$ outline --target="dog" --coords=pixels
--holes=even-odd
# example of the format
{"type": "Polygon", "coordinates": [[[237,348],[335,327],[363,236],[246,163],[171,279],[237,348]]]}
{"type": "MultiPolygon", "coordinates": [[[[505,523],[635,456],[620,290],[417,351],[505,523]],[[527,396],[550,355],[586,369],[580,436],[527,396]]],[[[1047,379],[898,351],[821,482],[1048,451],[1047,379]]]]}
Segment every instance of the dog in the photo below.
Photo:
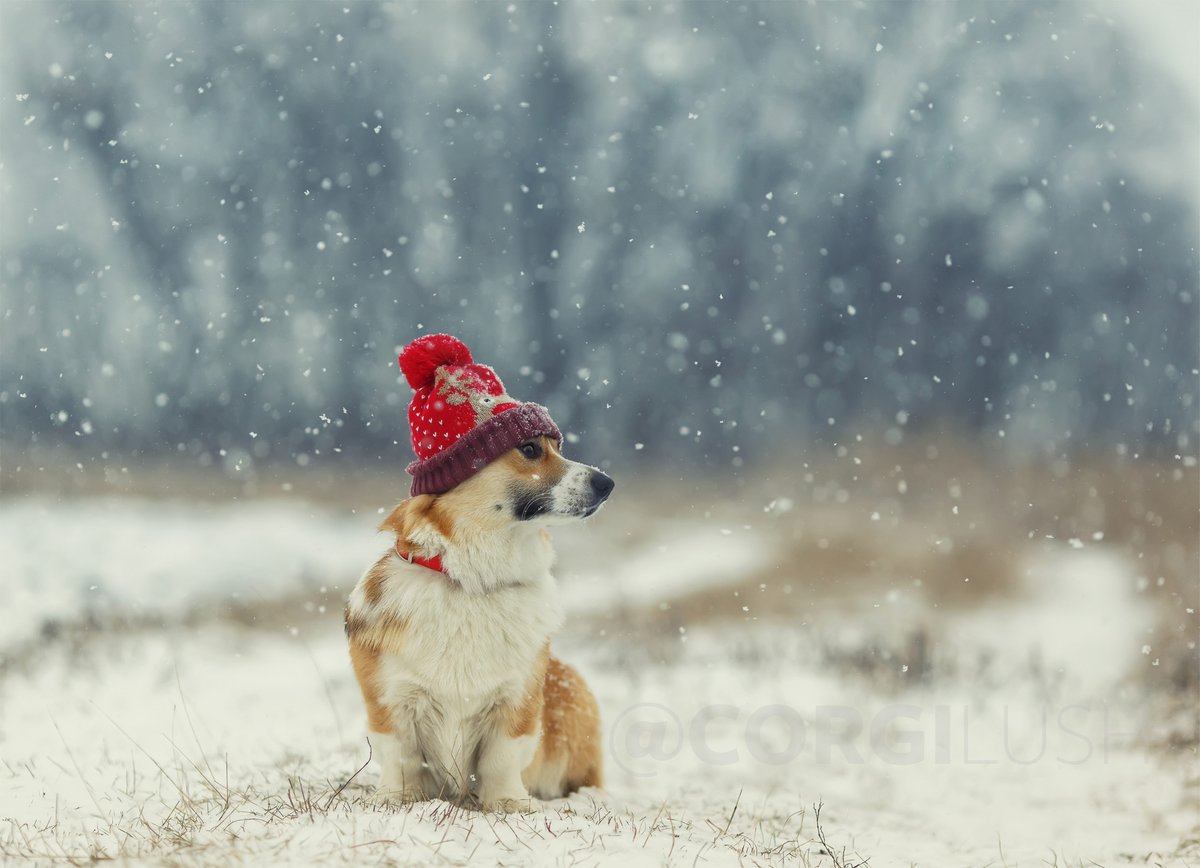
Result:
{"type": "Polygon", "coordinates": [[[345,618],[351,661],[365,703],[371,747],[382,769],[375,796],[380,801],[408,803],[433,798],[474,803],[485,811],[535,811],[538,800],[560,798],[580,788],[603,785],[598,703],[579,673],[550,654],[550,639],[564,621],[551,568],[554,557],[547,527],[591,517],[609,497],[615,482],[601,470],[564,458],[558,438],[541,434],[512,447],[445,492],[417,494],[394,507],[379,529],[394,536],[394,545],[366,571],[350,595],[345,618]]]}

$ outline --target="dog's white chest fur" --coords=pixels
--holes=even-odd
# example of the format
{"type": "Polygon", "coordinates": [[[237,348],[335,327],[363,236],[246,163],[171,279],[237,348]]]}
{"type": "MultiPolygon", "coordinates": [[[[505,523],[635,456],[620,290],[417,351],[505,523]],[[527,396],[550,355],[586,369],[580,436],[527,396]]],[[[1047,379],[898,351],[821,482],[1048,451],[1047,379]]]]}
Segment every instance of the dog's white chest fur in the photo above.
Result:
{"type": "MultiPolygon", "coordinates": [[[[554,579],[547,573],[538,583],[500,589],[486,594],[466,594],[444,578],[427,572],[419,577],[397,576],[381,601],[380,608],[407,621],[404,644],[398,653],[387,655],[389,667],[400,667],[405,679],[433,692],[467,700],[490,694],[507,683],[517,681],[522,689],[534,661],[551,635],[561,626],[562,616],[554,579]]],[[[421,569],[402,564],[397,569],[421,569]]]]}
{"type": "Polygon", "coordinates": [[[404,620],[407,625],[400,647],[381,654],[378,679],[381,700],[397,720],[405,720],[421,749],[427,773],[448,790],[469,791],[473,765],[487,713],[501,703],[520,702],[536,662],[551,635],[561,626],[562,618],[555,582],[547,569],[535,581],[482,594],[464,592],[444,577],[396,560],[387,590],[375,610],[404,620]]]}

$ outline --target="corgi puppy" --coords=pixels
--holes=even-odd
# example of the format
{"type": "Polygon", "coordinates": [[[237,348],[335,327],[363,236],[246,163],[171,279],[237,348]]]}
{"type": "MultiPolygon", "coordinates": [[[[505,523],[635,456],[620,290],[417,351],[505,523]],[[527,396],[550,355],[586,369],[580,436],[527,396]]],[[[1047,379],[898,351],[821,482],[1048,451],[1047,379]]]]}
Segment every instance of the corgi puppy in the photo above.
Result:
{"type": "Polygon", "coordinates": [[[410,802],[434,798],[473,802],[486,811],[534,810],[533,798],[552,799],[602,782],[599,718],[596,701],[579,673],[550,654],[550,639],[563,623],[547,526],[582,519],[595,513],[612,492],[614,481],[598,469],[565,459],[555,438],[539,435],[508,451],[444,494],[420,494],[397,505],[379,527],[395,537],[394,545],[364,574],[349,597],[345,619],[351,659],[366,707],[370,743],[381,768],[376,797],[385,801],[410,802]]]}

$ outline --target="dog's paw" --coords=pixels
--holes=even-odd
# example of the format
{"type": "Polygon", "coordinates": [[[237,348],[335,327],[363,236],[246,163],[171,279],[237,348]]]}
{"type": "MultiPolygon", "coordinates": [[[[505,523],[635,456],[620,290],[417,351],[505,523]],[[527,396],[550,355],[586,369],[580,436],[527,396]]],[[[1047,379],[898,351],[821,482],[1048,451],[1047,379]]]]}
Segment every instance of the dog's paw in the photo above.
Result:
{"type": "Polygon", "coordinates": [[[541,810],[541,805],[540,801],[525,794],[512,794],[508,795],[498,794],[492,795],[486,794],[480,796],[479,801],[484,812],[503,813],[523,813],[528,814],[535,813],[541,810]]]}
{"type": "Polygon", "coordinates": [[[393,787],[379,786],[371,797],[373,802],[379,805],[409,805],[417,802],[426,801],[428,798],[420,788],[414,787],[393,788],[393,787]]]}

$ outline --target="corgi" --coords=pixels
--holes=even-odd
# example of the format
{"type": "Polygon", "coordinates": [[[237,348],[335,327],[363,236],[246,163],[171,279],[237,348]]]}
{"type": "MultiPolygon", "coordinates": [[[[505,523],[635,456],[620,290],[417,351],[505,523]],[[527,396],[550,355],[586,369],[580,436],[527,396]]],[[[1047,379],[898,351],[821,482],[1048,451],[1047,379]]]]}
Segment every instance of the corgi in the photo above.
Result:
{"type": "Polygon", "coordinates": [[[381,770],[375,797],[380,801],[408,803],[434,798],[473,804],[487,811],[535,810],[538,802],[603,784],[598,703],[579,673],[550,654],[550,640],[563,623],[547,527],[592,516],[609,497],[615,482],[598,469],[565,459],[555,438],[541,435],[517,445],[444,494],[417,494],[395,507],[379,527],[394,536],[394,544],[367,570],[350,595],[344,618],[352,664],[365,703],[370,745],[381,770]]]}

